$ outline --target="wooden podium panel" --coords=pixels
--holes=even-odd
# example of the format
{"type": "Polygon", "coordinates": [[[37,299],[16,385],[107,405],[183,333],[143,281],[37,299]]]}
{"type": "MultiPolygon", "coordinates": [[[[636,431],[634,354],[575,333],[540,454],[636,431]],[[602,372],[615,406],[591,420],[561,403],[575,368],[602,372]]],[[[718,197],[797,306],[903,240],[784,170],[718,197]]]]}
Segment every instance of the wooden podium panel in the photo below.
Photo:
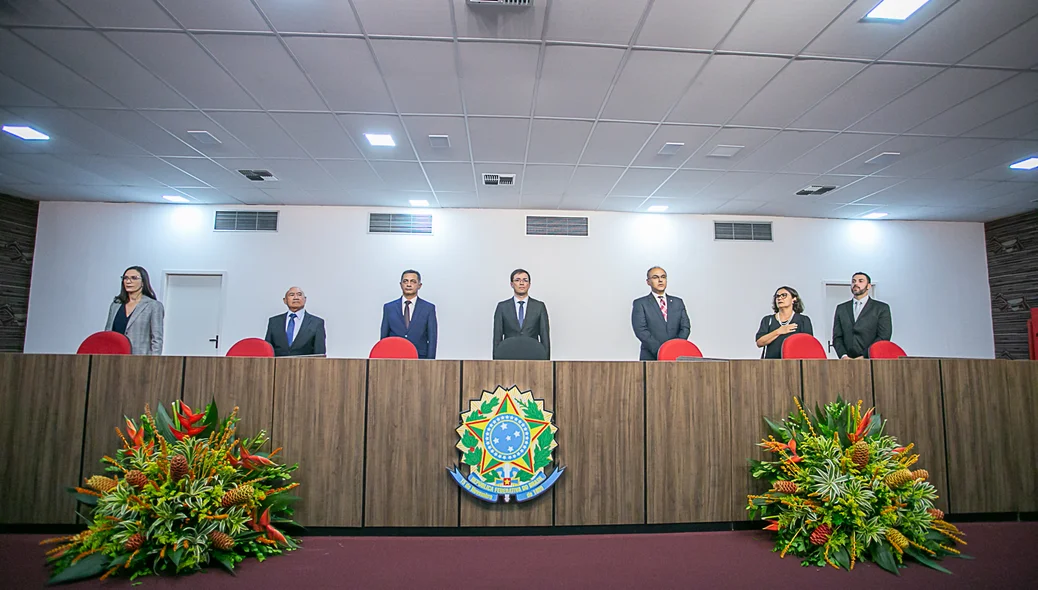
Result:
{"type": "Polygon", "coordinates": [[[812,414],[816,405],[820,407],[835,400],[839,397],[852,404],[862,399],[865,409],[874,405],[871,369],[870,362],[866,359],[849,359],[840,361],[824,360],[802,360],[803,401],[806,410],[811,409],[812,414]]]}
{"type": "Polygon", "coordinates": [[[138,427],[141,423],[140,418],[148,403],[154,416],[160,404],[165,405],[167,413],[172,412],[170,404],[181,398],[184,357],[112,355],[92,355],[91,362],[84,440],[83,477],[104,473],[101,460],[104,455],[113,453],[123,445],[114,430],[117,426],[125,433],[125,417],[131,418],[138,427]]]}
{"type": "Polygon", "coordinates": [[[729,367],[728,362],[646,362],[646,474],[647,520],[649,524],[729,521],[736,517],[732,513],[732,449],[728,435],[731,424],[729,367]]]}
{"type": "Polygon", "coordinates": [[[555,525],[643,524],[645,520],[644,471],[645,434],[644,429],[644,364],[639,362],[556,362],[555,422],[558,427],[556,461],[567,468],[555,485],[555,525]]]}
{"type": "MultiPolygon", "coordinates": [[[[545,411],[554,411],[553,366],[550,361],[502,361],[464,361],[462,365],[462,383],[460,404],[454,427],[460,422],[460,413],[469,411],[469,401],[480,399],[482,391],[494,391],[498,385],[507,389],[514,385],[525,391],[531,391],[536,399],[544,399],[545,411]]],[[[552,526],[554,487],[535,499],[522,503],[492,504],[478,499],[461,490],[460,526],[500,527],[515,526],[552,526]]],[[[460,463],[460,453],[454,449],[454,464],[460,463]]],[[[451,447],[458,441],[454,432],[451,447]]]]}
{"type": "Polygon", "coordinates": [[[912,453],[920,454],[920,460],[913,468],[925,468],[930,474],[929,482],[935,486],[940,497],[936,503],[937,507],[949,513],[952,500],[949,496],[946,463],[944,424],[944,405],[942,400],[940,362],[936,359],[871,360],[876,410],[886,422],[884,433],[895,436],[904,445],[915,443],[912,453]]]}
{"type": "Polygon", "coordinates": [[[3,497],[0,507],[0,524],[55,523],[75,523],[75,502],[66,491],[67,487],[79,484],[83,430],[83,415],[86,402],[89,360],[87,356],[63,355],[30,355],[0,354],[0,443],[5,447],[0,455],[0,487],[3,497]]]}
{"type": "Polygon", "coordinates": [[[363,503],[364,423],[367,364],[366,360],[298,358],[282,357],[274,362],[274,398],[272,444],[285,448],[278,462],[300,464],[300,469],[293,474],[293,480],[303,484],[292,492],[302,498],[295,506],[295,520],[305,526],[331,526],[358,527],[362,525],[363,503]]]}
{"type": "Polygon", "coordinates": [[[1008,450],[1009,458],[1016,463],[1009,477],[1014,493],[1015,511],[1030,512],[1038,511],[1038,437],[1038,361],[1005,361],[1007,384],[1006,390],[1007,400],[1011,409],[1012,421],[1002,434],[1010,442],[1008,450]]]}
{"type": "Polygon", "coordinates": [[[460,361],[407,360],[370,360],[368,376],[367,451],[365,482],[365,526],[457,527],[459,519],[459,489],[446,472],[446,467],[457,462],[455,429],[459,423],[460,361]]]}
{"type": "Polygon", "coordinates": [[[243,436],[253,437],[262,429],[270,433],[272,413],[274,380],[274,358],[202,357],[186,357],[185,362],[183,399],[195,412],[202,411],[209,402],[215,399],[221,417],[228,416],[235,406],[239,406],[239,431],[243,436]]]}
{"type": "Polygon", "coordinates": [[[770,434],[763,417],[776,421],[797,410],[792,397],[799,397],[801,392],[801,360],[735,360],[729,362],[731,389],[731,439],[732,458],[733,520],[748,520],[747,505],[747,495],[763,493],[768,488],[763,482],[753,479],[750,473],[748,459],[775,460],[775,455],[766,451],[755,445],[770,434]]]}

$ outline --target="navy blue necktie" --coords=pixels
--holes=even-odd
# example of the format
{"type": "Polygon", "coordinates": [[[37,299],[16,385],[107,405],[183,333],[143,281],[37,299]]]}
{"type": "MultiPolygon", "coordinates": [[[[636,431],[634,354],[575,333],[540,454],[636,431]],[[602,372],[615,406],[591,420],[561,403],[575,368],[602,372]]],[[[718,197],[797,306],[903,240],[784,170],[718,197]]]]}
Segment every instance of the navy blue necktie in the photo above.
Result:
{"type": "Polygon", "coordinates": [[[289,315],[289,320],[287,326],[286,333],[288,344],[290,347],[293,342],[295,334],[295,319],[297,318],[297,314],[293,313],[289,315]]]}
{"type": "Polygon", "coordinates": [[[523,325],[525,317],[524,310],[524,301],[519,301],[518,322],[521,330],[523,325]]]}

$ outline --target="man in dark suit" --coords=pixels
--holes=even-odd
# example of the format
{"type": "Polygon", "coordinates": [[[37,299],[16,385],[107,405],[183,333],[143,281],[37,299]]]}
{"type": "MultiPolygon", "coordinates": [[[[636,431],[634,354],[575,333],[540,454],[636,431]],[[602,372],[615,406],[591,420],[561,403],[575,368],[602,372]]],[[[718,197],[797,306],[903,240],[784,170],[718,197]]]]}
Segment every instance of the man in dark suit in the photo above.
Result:
{"type": "Polygon", "coordinates": [[[868,349],[873,343],[883,340],[890,340],[892,333],[892,325],[889,305],[873,299],[869,296],[871,285],[871,278],[864,271],[853,274],[851,289],[853,299],[837,306],[833,324],[833,344],[840,359],[868,357],[868,349]]]}
{"type": "Polygon", "coordinates": [[[666,271],[659,266],[648,269],[646,282],[651,290],[650,294],[633,301],[632,324],[636,337],[641,341],[640,360],[656,360],[659,349],[664,342],[671,339],[687,339],[690,333],[690,320],[682,299],[666,294],[667,280],[666,271]]]}
{"type": "Polygon", "coordinates": [[[419,359],[435,359],[437,340],[437,324],[435,306],[431,303],[418,297],[418,292],[422,285],[420,272],[410,269],[402,273],[400,283],[402,297],[384,304],[380,338],[403,337],[416,346],[419,359]]]}
{"type": "Polygon", "coordinates": [[[530,276],[525,269],[516,269],[511,274],[510,281],[514,294],[512,298],[499,302],[495,311],[493,348],[494,358],[497,358],[496,348],[505,339],[517,336],[527,336],[539,341],[545,350],[546,358],[550,359],[550,344],[548,312],[544,303],[529,296],[530,276]]]}
{"type": "Polygon", "coordinates": [[[326,353],[326,336],[324,320],[305,311],[306,296],[300,287],[293,286],[287,292],[284,299],[288,312],[269,318],[266,335],[264,339],[273,346],[276,356],[320,355],[326,353]]]}

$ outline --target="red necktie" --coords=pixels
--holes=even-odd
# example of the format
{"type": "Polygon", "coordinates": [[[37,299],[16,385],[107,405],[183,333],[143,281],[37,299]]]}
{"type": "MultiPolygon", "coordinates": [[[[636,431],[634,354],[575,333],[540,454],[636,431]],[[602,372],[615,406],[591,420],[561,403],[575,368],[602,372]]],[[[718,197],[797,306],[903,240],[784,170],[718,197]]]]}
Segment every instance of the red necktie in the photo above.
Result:
{"type": "Polygon", "coordinates": [[[665,321],[667,321],[667,316],[668,316],[666,300],[663,296],[659,296],[659,306],[665,321]]]}

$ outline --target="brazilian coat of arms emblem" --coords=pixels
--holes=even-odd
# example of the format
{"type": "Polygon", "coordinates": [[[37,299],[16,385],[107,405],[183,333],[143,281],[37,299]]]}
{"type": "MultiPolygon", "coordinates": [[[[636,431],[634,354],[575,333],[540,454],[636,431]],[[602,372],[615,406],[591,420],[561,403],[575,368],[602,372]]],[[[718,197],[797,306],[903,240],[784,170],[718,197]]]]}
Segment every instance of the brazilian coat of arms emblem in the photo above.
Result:
{"type": "Polygon", "coordinates": [[[517,386],[508,389],[498,386],[494,392],[483,391],[480,399],[470,401],[470,410],[461,413],[461,424],[456,430],[460,439],[456,446],[462,456],[462,464],[468,466],[467,478],[456,465],[448,469],[451,476],[462,488],[474,496],[488,502],[496,502],[501,498],[508,503],[514,495],[517,502],[527,501],[550,489],[566,468],[557,465],[548,476],[544,470],[552,464],[552,452],[558,446],[554,436],[558,429],[552,422],[553,414],[544,410],[544,400],[534,399],[531,391],[521,392],[517,386]]]}

